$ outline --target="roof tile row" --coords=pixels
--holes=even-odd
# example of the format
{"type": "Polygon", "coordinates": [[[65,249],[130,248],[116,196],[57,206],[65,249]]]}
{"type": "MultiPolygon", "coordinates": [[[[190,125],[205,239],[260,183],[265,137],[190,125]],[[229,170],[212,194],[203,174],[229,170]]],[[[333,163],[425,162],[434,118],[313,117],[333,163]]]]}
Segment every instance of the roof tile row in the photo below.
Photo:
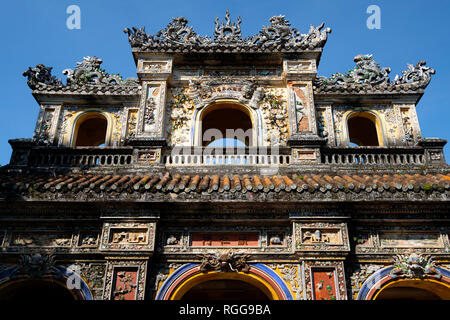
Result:
{"type": "Polygon", "coordinates": [[[103,175],[87,174],[52,176],[24,175],[10,176],[4,176],[0,185],[0,192],[14,191],[24,192],[28,191],[49,192],[152,192],[176,193],[181,192],[265,192],[301,192],[305,191],[314,192],[346,192],[350,191],[357,192],[363,191],[369,193],[373,191],[410,192],[430,191],[447,192],[450,188],[450,175],[434,174],[421,175],[417,174],[396,174],[390,175],[386,174],[356,175],[310,174],[274,175],[270,176],[262,175],[191,175],[171,174],[167,172],[162,174],[134,175],[103,175]]]}

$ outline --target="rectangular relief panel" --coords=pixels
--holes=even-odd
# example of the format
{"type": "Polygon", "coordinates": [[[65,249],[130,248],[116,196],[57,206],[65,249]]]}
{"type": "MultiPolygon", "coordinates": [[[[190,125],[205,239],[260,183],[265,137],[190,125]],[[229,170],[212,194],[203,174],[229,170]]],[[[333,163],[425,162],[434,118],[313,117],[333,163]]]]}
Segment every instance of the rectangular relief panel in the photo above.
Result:
{"type": "Polygon", "coordinates": [[[138,109],[129,109],[128,111],[127,126],[126,131],[126,135],[125,133],[126,138],[131,138],[135,137],[136,133],[138,117],[138,109]]]}
{"type": "Polygon", "coordinates": [[[313,286],[313,300],[337,300],[336,284],[335,269],[312,269],[311,274],[313,286]]]}
{"type": "Polygon", "coordinates": [[[71,247],[72,243],[72,234],[66,233],[54,233],[47,231],[45,233],[41,232],[13,232],[10,239],[9,246],[14,247],[45,247],[49,248],[58,247],[71,247]]]}
{"type": "Polygon", "coordinates": [[[114,251],[154,251],[154,230],[155,226],[154,223],[105,223],[103,227],[101,250],[114,251]]]}
{"type": "Polygon", "coordinates": [[[439,233],[403,233],[385,232],[379,234],[380,246],[385,248],[389,247],[406,248],[443,248],[444,246],[442,239],[439,233]]]}
{"type": "Polygon", "coordinates": [[[190,235],[190,246],[195,247],[206,247],[204,246],[213,247],[255,247],[259,245],[259,232],[191,232],[190,235]]]}
{"type": "Polygon", "coordinates": [[[345,223],[294,223],[294,228],[296,250],[301,251],[349,251],[350,249],[347,227],[345,223]]]}
{"type": "Polygon", "coordinates": [[[145,288],[147,269],[147,260],[110,260],[107,264],[105,279],[105,285],[103,293],[103,300],[143,300],[145,295],[145,288]]]}
{"type": "Polygon", "coordinates": [[[79,247],[86,248],[94,248],[98,247],[99,241],[99,234],[95,232],[83,232],[81,233],[80,233],[78,242],[77,246],[79,247]]]}
{"type": "Polygon", "coordinates": [[[110,300],[136,300],[138,271],[138,267],[120,267],[114,269],[113,283],[110,300]]]}
{"type": "Polygon", "coordinates": [[[305,260],[303,265],[305,276],[304,275],[305,283],[305,296],[306,300],[347,300],[347,292],[344,271],[344,266],[342,261],[307,260],[305,260]]]}

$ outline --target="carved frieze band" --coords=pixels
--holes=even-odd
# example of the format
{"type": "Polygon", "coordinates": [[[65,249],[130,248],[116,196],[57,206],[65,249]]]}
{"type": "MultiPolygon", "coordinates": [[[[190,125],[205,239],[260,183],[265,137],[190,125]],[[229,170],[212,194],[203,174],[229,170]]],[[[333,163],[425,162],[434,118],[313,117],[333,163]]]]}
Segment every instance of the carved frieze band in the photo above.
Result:
{"type": "Polygon", "coordinates": [[[31,230],[12,229],[5,231],[0,231],[0,247],[4,247],[7,252],[15,252],[32,251],[39,248],[46,249],[54,249],[59,251],[82,252],[89,252],[98,249],[99,245],[100,232],[96,230],[91,230],[87,229],[78,231],[66,230],[68,231],[57,230],[41,229],[31,230]]]}
{"type": "Polygon", "coordinates": [[[238,226],[233,229],[234,231],[211,227],[207,228],[192,228],[190,231],[176,228],[165,230],[159,237],[157,250],[164,253],[200,253],[208,251],[215,248],[244,248],[247,253],[288,253],[292,252],[292,242],[289,228],[278,228],[264,229],[253,227],[244,227],[238,226]]]}
{"type": "Polygon", "coordinates": [[[353,239],[356,245],[355,252],[359,254],[382,253],[399,253],[408,252],[411,248],[418,252],[431,253],[448,252],[449,248],[449,237],[448,232],[444,229],[440,230],[432,229],[421,229],[406,227],[401,230],[393,228],[385,228],[381,230],[362,229],[358,229],[353,239]]]}

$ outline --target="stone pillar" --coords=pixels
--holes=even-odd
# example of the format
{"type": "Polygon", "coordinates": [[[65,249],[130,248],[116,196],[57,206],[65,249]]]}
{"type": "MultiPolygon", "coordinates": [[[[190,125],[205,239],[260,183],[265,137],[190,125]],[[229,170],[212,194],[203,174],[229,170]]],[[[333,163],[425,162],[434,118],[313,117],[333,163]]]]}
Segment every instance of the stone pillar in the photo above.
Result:
{"type": "Polygon", "coordinates": [[[165,129],[165,120],[167,104],[167,100],[168,80],[172,73],[172,56],[167,56],[144,54],[139,54],[137,58],[137,73],[142,85],[142,91],[136,123],[136,131],[133,137],[128,139],[127,144],[136,147],[136,155],[138,162],[146,165],[150,163],[157,163],[161,162],[162,148],[167,145],[165,129]]]}
{"type": "Polygon", "coordinates": [[[288,107],[290,134],[287,143],[292,149],[292,154],[294,162],[299,163],[315,163],[320,162],[320,148],[326,141],[326,139],[319,137],[318,133],[313,93],[313,81],[317,73],[316,66],[316,61],[313,57],[312,59],[286,60],[283,63],[284,72],[288,86],[288,107]]]}
{"type": "Polygon", "coordinates": [[[10,139],[12,140],[8,140],[8,141],[12,148],[13,149],[10,161],[10,165],[17,166],[21,166],[25,167],[29,165],[29,159],[31,148],[36,145],[35,144],[32,140],[33,139],[10,139]]]}
{"type": "Polygon", "coordinates": [[[418,141],[416,145],[424,147],[424,154],[426,163],[430,165],[434,165],[441,166],[446,164],[446,161],[444,155],[443,149],[447,142],[447,140],[438,138],[423,138],[418,141]]]}

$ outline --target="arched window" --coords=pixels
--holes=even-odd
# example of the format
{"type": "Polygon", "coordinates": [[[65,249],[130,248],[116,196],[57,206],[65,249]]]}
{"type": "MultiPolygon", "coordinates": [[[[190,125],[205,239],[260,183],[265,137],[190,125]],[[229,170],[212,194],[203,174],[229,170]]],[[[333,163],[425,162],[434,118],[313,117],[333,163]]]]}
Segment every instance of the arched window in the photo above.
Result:
{"type": "Polygon", "coordinates": [[[200,143],[202,146],[225,147],[238,147],[253,146],[253,126],[251,114],[246,108],[238,104],[230,103],[217,103],[207,108],[201,115],[201,132],[200,143]]]}
{"type": "Polygon", "coordinates": [[[367,112],[360,112],[351,114],[348,118],[347,123],[349,142],[350,146],[382,146],[382,138],[379,126],[378,120],[375,115],[367,112]]]}
{"type": "Polygon", "coordinates": [[[106,136],[108,123],[106,117],[99,113],[89,113],[80,117],[77,121],[75,125],[74,135],[73,142],[73,146],[101,146],[105,145],[106,140],[106,136]]]}

